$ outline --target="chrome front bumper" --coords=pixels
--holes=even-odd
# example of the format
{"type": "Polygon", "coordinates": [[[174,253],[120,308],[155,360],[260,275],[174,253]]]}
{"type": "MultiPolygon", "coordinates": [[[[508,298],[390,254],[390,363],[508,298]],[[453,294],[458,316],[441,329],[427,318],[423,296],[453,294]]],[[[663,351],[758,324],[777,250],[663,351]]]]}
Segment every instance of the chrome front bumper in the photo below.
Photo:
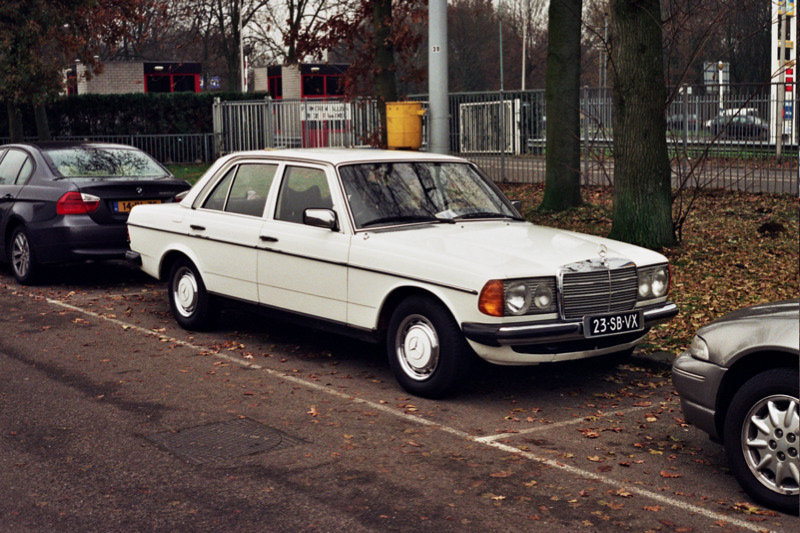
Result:
{"type": "MultiPolygon", "coordinates": [[[[617,335],[587,338],[584,334],[584,321],[566,322],[561,321],[509,324],[489,324],[466,322],[461,324],[464,335],[471,341],[489,346],[504,346],[517,347],[526,352],[536,346],[548,346],[552,348],[561,344],[579,346],[583,344],[587,346],[601,344],[609,345],[626,343],[626,339],[633,339],[642,337],[650,327],[673,318],[678,312],[677,306],[670,301],[659,305],[642,309],[643,330],[617,335]]],[[[576,351],[573,349],[566,349],[562,351],[576,351]]]]}

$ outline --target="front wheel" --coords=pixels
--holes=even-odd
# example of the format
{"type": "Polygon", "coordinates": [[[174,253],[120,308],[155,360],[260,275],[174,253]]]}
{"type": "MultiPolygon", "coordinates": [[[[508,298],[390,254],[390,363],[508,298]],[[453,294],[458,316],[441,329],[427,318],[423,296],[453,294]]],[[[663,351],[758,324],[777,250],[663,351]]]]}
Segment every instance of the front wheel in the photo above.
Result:
{"type": "Polygon", "coordinates": [[[759,374],[747,381],[734,396],[726,416],[723,436],[725,447],[733,473],[746,492],[755,500],[765,505],[788,513],[797,514],[800,494],[800,416],[797,372],[789,369],[774,369],[759,374]]]}
{"type": "Polygon", "coordinates": [[[413,394],[424,397],[435,398],[442,397],[456,389],[468,375],[472,355],[460,329],[447,309],[440,303],[432,298],[421,296],[413,296],[400,303],[393,313],[389,325],[386,343],[389,364],[397,380],[404,389],[413,394]]]}
{"type": "Polygon", "coordinates": [[[189,260],[184,259],[176,262],[173,266],[170,273],[168,290],[171,313],[182,328],[190,330],[203,330],[209,327],[214,317],[214,312],[211,305],[211,299],[196,268],[189,260]]]}
{"type": "Polygon", "coordinates": [[[35,283],[38,268],[28,234],[24,227],[17,227],[12,233],[8,248],[8,258],[11,269],[14,276],[18,282],[24,285],[30,285],[35,283]]]}

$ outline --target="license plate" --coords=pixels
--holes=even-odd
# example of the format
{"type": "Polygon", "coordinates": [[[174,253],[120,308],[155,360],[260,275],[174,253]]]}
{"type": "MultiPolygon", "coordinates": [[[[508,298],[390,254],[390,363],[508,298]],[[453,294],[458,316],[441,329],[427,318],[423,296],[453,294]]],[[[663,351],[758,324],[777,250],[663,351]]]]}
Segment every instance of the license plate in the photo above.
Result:
{"type": "Polygon", "coordinates": [[[640,311],[632,311],[628,312],[584,317],[584,337],[597,337],[624,333],[643,330],[644,326],[642,320],[642,315],[640,311]]]}
{"type": "Polygon", "coordinates": [[[112,204],[114,212],[119,213],[126,213],[130,212],[132,208],[136,205],[149,204],[158,204],[163,202],[158,199],[149,199],[147,200],[137,200],[117,201],[112,204]]]}

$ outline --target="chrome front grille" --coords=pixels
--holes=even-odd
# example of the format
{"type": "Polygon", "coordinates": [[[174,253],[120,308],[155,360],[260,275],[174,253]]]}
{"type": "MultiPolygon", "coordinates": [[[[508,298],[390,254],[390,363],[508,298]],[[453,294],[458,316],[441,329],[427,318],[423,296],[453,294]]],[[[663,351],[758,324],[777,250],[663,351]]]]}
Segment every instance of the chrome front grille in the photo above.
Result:
{"type": "Polygon", "coordinates": [[[630,310],[634,308],[636,301],[638,289],[638,280],[635,266],[629,263],[622,268],[599,268],[585,269],[579,272],[563,271],[561,278],[561,292],[562,314],[565,319],[579,319],[586,315],[592,315],[630,310]]]}

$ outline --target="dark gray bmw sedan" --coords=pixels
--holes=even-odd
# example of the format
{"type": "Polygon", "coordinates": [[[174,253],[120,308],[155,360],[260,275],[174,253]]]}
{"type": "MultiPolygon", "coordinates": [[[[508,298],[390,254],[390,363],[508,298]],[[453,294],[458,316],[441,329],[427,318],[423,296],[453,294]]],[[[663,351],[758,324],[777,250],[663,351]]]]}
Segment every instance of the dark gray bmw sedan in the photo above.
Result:
{"type": "Polygon", "coordinates": [[[132,146],[95,143],[20,143],[0,146],[0,260],[8,262],[16,279],[23,284],[34,283],[44,264],[97,259],[123,258],[128,248],[126,222],[131,208],[136,204],[170,202],[181,192],[189,189],[188,183],[175,178],[167,169],[146,153],[132,146]]]}
{"type": "Polygon", "coordinates": [[[701,328],[695,336],[689,349],[673,363],[673,382],[681,397],[682,409],[687,421],[723,443],[732,472],[746,492],[759,503],[797,515],[800,501],[800,396],[800,374],[798,370],[800,359],[800,299],[759,305],[735,311],[701,328]]]}

